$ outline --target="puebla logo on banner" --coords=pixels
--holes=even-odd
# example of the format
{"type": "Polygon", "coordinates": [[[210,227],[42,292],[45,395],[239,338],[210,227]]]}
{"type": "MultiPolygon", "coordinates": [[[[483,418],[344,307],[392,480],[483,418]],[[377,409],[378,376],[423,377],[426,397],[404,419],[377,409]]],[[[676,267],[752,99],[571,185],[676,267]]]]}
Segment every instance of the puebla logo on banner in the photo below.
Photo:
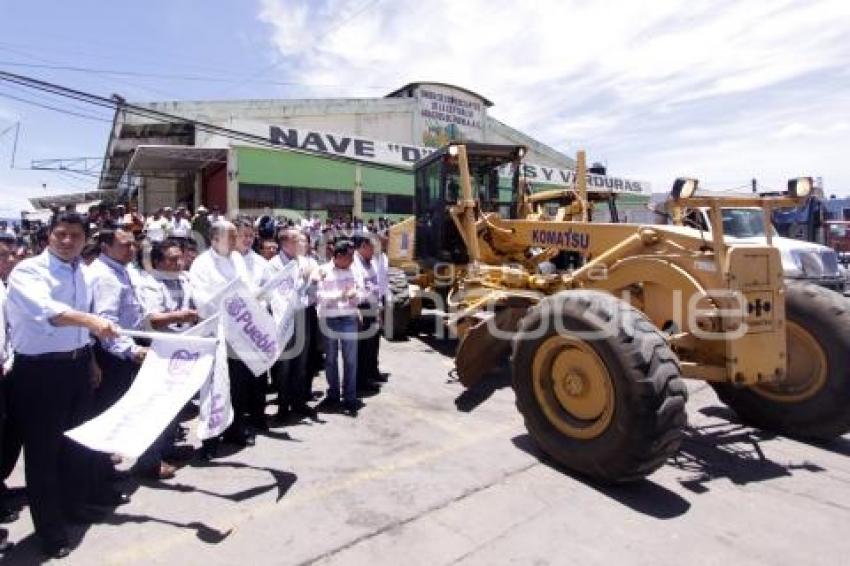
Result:
{"type": "Polygon", "coordinates": [[[241,282],[234,286],[223,298],[222,303],[226,339],[236,353],[254,375],[258,376],[268,370],[276,361],[280,352],[280,344],[276,337],[277,329],[274,319],[252,296],[248,288],[241,282]]]}

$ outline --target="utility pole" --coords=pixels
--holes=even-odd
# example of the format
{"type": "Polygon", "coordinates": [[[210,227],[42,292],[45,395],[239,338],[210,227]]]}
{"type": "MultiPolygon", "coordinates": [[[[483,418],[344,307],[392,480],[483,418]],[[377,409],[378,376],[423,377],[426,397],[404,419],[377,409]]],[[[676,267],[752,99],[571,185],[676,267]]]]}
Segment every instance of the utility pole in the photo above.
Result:
{"type": "Polygon", "coordinates": [[[13,140],[13,144],[11,156],[10,168],[13,169],[15,168],[15,160],[21,122],[19,121],[0,132],[0,137],[1,137],[13,129],[14,127],[15,131],[13,140]]]}
{"type": "Polygon", "coordinates": [[[757,193],[757,179],[755,178],[751,179],[752,193],[757,193]]]}

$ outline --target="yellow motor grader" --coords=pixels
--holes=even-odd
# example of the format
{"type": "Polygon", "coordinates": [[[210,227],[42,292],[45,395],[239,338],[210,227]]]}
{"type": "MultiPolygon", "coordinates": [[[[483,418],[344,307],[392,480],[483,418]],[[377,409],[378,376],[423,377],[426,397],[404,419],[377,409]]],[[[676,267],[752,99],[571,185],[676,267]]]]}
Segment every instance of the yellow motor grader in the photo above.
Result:
{"type": "MultiPolygon", "coordinates": [[[[711,207],[715,211],[711,235],[689,227],[591,222],[588,217],[585,160],[581,151],[577,163],[575,196],[568,211],[554,219],[541,218],[519,173],[526,147],[467,143],[448,145],[415,164],[415,215],[391,228],[388,253],[396,275],[404,271],[405,279],[394,279],[401,300],[393,303],[388,326],[416,315],[419,303],[431,306],[460,339],[455,362],[460,382],[472,387],[510,351],[513,388],[529,434],[549,457],[564,467],[602,482],[632,481],[652,473],[678,450],[687,420],[685,410],[687,391],[682,378],[706,380],[738,415],[760,427],[803,438],[829,439],[850,431],[850,315],[843,297],[824,288],[785,285],[779,252],[768,239],[763,243],[735,243],[724,237],[717,199],[699,197],[695,180],[678,179],[669,198],[677,205],[711,207]],[[511,166],[514,172],[510,188],[500,187],[499,169],[511,166]],[[567,266],[557,263],[564,252],[573,260],[567,266]]],[[[789,197],[742,197],[746,206],[783,206],[811,190],[811,179],[789,181],[789,197]]]]}

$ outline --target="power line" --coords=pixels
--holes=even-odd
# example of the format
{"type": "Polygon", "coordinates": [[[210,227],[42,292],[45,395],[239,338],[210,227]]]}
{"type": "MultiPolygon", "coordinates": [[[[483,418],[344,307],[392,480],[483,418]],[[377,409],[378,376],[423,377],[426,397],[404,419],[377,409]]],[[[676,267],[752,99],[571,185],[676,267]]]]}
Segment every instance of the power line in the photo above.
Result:
{"type": "Polygon", "coordinates": [[[0,97],[15,100],[27,104],[73,116],[96,121],[111,123],[112,121],[107,119],[90,115],[84,114],[61,108],[18,97],[4,92],[0,92],[0,97]]]}
{"type": "MultiPolygon", "coordinates": [[[[11,90],[13,95],[26,97],[28,100],[33,99],[49,105],[56,105],[61,102],[61,108],[72,110],[79,113],[90,114],[91,105],[85,104],[77,104],[65,98],[60,97],[61,100],[57,101],[56,95],[34,91],[31,89],[17,84],[7,83],[3,87],[11,90]]],[[[108,116],[99,116],[107,120],[108,116]]]]}
{"type": "MultiPolygon", "coordinates": [[[[285,147],[265,137],[187,118],[181,116],[147,108],[127,102],[117,95],[108,98],[41,80],[0,70],[0,80],[60,96],[69,98],[116,111],[116,121],[119,111],[143,117],[155,121],[170,124],[177,122],[201,131],[252,144],[279,150],[285,147]]],[[[316,151],[287,147],[287,151],[310,155],[319,155],[326,159],[345,162],[357,161],[351,158],[316,151]]],[[[390,171],[407,170],[402,167],[375,163],[373,167],[390,171]]],[[[106,178],[106,161],[99,177],[101,182],[106,178]]],[[[50,109],[62,112],[66,112],[55,107],[50,109]]]]}
{"type": "MultiPolygon", "coordinates": [[[[26,63],[11,61],[0,61],[0,65],[11,67],[18,67],[57,70],[113,76],[125,76],[185,81],[206,82],[219,82],[231,84],[243,82],[243,79],[235,78],[205,76],[142,72],[134,71],[125,71],[114,69],[103,69],[65,65],[26,63]]],[[[261,80],[256,82],[280,86],[301,86],[315,88],[338,88],[342,85],[334,84],[313,84],[290,81],[261,80]]],[[[384,85],[361,85],[361,88],[385,90],[392,87],[384,85]]]]}

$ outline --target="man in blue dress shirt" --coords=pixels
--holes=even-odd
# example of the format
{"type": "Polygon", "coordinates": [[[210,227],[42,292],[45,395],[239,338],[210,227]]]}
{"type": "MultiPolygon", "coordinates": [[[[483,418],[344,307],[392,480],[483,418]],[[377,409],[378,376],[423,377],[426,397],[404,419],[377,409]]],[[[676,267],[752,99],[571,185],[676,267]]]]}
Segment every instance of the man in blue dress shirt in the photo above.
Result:
{"type": "MultiPolygon", "coordinates": [[[[146,321],[161,315],[149,311],[144,305],[142,285],[138,275],[127,268],[134,256],[134,236],[130,231],[122,229],[102,229],[97,237],[102,251],[98,258],[89,266],[86,275],[92,290],[93,300],[93,311],[98,315],[114,322],[122,329],[142,330],[146,321]]],[[[95,393],[96,413],[101,413],[110,407],[126,393],[135,377],[149,348],[137,344],[132,338],[121,336],[116,338],[100,338],[95,348],[95,357],[102,372],[102,381],[95,393]]],[[[169,443],[169,431],[165,431],[138,459],[135,470],[142,475],[154,479],[168,479],[175,475],[176,468],[163,460],[162,453],[169,443]]],[[[105,457],[101,462],[100,474],[108,477],[111,467],[105,457]]],[[[116,504],[121,502],[119,494],[113,496],[116,504]]]]}
{"type": "Polygon", "coordinates": [[[87,521],[92,519],[85,506],[90,495],[92,453],[63,436],[64,432],[79,425],[91,415],[93,396],[92,381],[96,373],[90,345],[92,335],[105,339],[118,337],[118,329],[114,323],[91,313],[92,293],[84,277],[80,255],[86,241],[88,225],[84,217],[72,212],[59,212],[53,216],[48,231],[48,246],[45,251],[18,264],[9,277],[7,304],[7,316],[14,361],[9,380],[10,412],[23,437],[27,494],[35,529],[49,557],[65,557],[70,551],[65,521],[87,521]]]}

